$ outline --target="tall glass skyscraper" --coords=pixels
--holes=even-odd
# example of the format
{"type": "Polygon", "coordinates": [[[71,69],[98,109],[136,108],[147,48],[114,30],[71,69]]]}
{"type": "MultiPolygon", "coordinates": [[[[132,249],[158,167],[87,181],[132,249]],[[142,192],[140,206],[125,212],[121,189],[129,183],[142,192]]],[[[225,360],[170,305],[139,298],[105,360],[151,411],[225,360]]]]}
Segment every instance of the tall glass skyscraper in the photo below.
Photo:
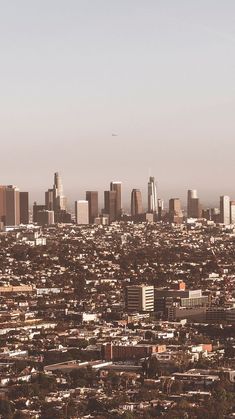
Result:
{"type": "Polygon", "coordinates": [[[138,189],[133,189],[131,195],[131,214],[133,217],[138,215],[143,214],[142,198],[141,191],[138,189]]]}
{"type": "Polygon", "coordinates": [[[109,215],[109,221],[110,223],[116,220],[116,206],[117,196],[117,192],[113,190],[109,191],[104,191],[104,213],[109,215]]]}
{"type": "Polygon", "coordinates": [[[197,194],[197,190],[193,189],[194,190],[188,190],[187,203],[187,214],[188,218],[200,218],[201,216],[201,211],[200,202],[197,194]]]}
{"type": "Polygon", "coordinates": [[[98,191],[86,191],[86,200],[88,201],[89,213],[89,222],[90,224],[94,223],[94,220],[97,216],[98,218],[98,191]]]}
{"type": "Polygon", "coordinates": [[[115,219],[117,219],[117,220],[121,218],[122,210],[121,194],[122,190],[122,182],[115,181],[110,183],[110,191],[115,191],[116,193],[116,204],[115,215],[115,219]]]}
{"type": "Polygon", "coordinates": [[[148,212],[158,214],[158,207],[157,190],[155,180],[155,178],[150,176],[148,184],[148,212]]]}

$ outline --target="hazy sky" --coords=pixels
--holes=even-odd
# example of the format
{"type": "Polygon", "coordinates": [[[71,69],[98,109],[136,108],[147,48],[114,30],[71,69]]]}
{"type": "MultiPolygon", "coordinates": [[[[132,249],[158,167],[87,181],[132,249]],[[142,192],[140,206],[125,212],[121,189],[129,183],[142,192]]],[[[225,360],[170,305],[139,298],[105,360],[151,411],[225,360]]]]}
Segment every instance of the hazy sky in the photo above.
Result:
{"type": "Polygon", "coordinates": [[[4,0],[0,0],[0,184],[17,184],[20,188],[31,192],[31,199],[43,200],[43,191],[52,184],[54,171],[60,171],[63,177],[64,189],[70,200],[84,198],[85,189],[107,190],[110,180],[122,180],[125,200],[129,197],[130,188],[141,188],[145,196],[148,175],[151,171],[158,181],[160,195],[167,199],[173,196],[185,197],[187,188],[197,188],[204,203],[215,202],[219,194],[229,194],[235,198],[235,0],[4,0]]]}

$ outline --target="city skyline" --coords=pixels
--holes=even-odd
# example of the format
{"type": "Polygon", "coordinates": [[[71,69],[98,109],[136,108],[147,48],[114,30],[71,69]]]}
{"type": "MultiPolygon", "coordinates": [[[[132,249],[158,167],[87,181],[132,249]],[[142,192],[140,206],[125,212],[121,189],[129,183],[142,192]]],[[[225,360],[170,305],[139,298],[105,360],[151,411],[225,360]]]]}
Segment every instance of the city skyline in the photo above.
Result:
{"type": "Polygon", "coordinates": [[[231,197],[227,195],[220,195],[219,200],[219,205],[211,207],[201,202],[197,189],[189,189],[187,192],[187,206],[183,205],[179,197],[170,197],[165,203],[162,198],[158,198],[158,185],[153,176],[150,176],[147,184],[147,202],[143,206],[142,193],[140,189],[132,188],[128,206],[122,205],[122,199],[123,189],[121,181],[110,181],[110,190],[102,190],[103,198],[100,199],[99,191],[95,190],[91,191],[86,190],[85,197],[76,198],[72,205],[68,203],[67,197],[64,193],[63,183],[61,173],[55,171],[53,187],[46,190],[44,194],[44,202],[33,201],[33,207],[29,196],[29,192],[22,192],[17,186],[9,185],[0,185],[0,222],[7,225],[19,225],[20,223],[27,224],[29,217],[29,210],[32,209],[32,219],[34,223],[48,224],[50,219],[50,224],[59,223],[72,223],[74,213],[77,224],[106,224],[115,221],[119,221],[126,216],[131,216],[135,222],[147,220],[148,222],[159,221],[169,221],[177,224],[181,224],[187,213],[187,219],[198,219],[202,218],[221,223],[225,225],[234,224],[235,216],[234,208],[235,200],[231,197]]]}
{"type": "Polygon", "coordinates": [[[159,193],[165,199],[177,190],[180,198],[184,197],[184,191],[192,187],[198,189],[202,200],[212,204],[214,197],[223,194],[233,195],[234,116],[235,103],[234,96],[234,21],[235,4],[231,1],[213,3],[209,0],[194,2],[181,1],[176,5],[174,1],[158,2],[149,0],[147,5],[137,0],[120,1],[115,3],[103,0],[91,7],[84,1],[67,1],[34,2],[24,1],[2,2],[0,25],[2,61],[1,78],[1,154],[5,156],[1,163],[1,184],[18,182],[19,187],[29,191],[33,200],[40,200],[53,165],[62,173],[67,194],[72,197],[72,201],[77,198],[73,192],[97,189],[101,191],[109,179],[122,179],[124,187],[145,189],[145,180],[151,171],[160,184],[159,193]]]}
{"type": "MultiPolygon", "coordinates": [[[[28,190],[29,196],[29,205],[31,208],[34,202],[43,202],[45,201],[47,209],[50,210],[55,206],[54,200],[59,201],[58,209],[64,210],[66,207],[71,211],[74,207],[74,202],[79,200],[83,201],[88,199],[87,196],[90,193],[98,193],[99,199],[99,210],[105,207],[105,198],[104,193],[107,192],[114,191],[112,184],[113,185],[121,185],[119,201],[124,201],[119,203],[119,207],[130,212],[131,212],[132,192],[135,191],[139,191],[141,195],[142,206],[144,211],[155,212],[159,212],[154,210],[150,210],[149,203],[150,189],[149,188],[152,181],[154,185],[154,193],[156,193],[155,200],[163,200],[163,206],[168,208],[168,201],[174,199],[179,199],[184,210],[190,213],[192,213],[188,206],[189,204],[189,193],[192,193],[193,201],[197,200],[199,204],[205,208],[208,207],[215,207],[220,208],[220,200],[221,196],[227,196],[232,199],[235,197],[235,189],[233,194],[227,194],[222,191],[220,195],[215,195],[211,201],[207,201],[203,199],[203,194],[200,189],[198,195],[198,189],[181,189],[181,193],[177,190],[173,191],[172,195],[167,195],[165,190],[164,192],[160,186],[160,194],[159,191],[159,183],[155,176],[151,176],[145,179],[145,186],[142,188],[135,188],[125,185],[123,181],[109,180],[101,189],[94,187],[90,189],[85,186],[85,189],[81,189],[79,194],[74,191],[71,193],[67,193],[70,189],[69,185],[65,186],[64,177],[60,172],[56,171],[54,174],[54,183],[53,188],[45,190],[46,186],[42,187],[40,194],[37,194],[33,191],[28,190]],[[59,190],[59,196],[55,195],[55,190],[59,190]],[[66,194],[62,195],[64,191],[65,188],[66,194]],[[109,191],[107,185],[111,186],[109,191]],[[39,199],[34,199],[36,195],[39,199]]],[[[19,183],[16,181],[12,183],[8,182],[4,185],[2,181],[0,185],[9,186],[15,185],[20,190],[26,190],[26,187],[19,187],[19,183]]]]}

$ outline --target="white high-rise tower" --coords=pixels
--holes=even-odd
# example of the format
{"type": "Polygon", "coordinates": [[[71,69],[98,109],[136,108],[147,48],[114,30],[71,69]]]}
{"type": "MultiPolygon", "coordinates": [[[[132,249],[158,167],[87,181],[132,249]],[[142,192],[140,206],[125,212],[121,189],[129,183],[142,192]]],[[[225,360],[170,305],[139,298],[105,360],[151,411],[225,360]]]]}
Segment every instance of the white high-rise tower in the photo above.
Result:
{"type": "Polygon", "coordinates": [[[67,202],[66,198],[63,194],[63,189],[62,180],[60,175],[57,171],[54,175],[54,184],[53,188],[54,202],[54,209],[61,210],[66,210],[66,206],[67,202]]]}
{"type": "Polygon", "coordinates": [[[61,175],[57,172],[54,175],[54,189],[58,190],[57,191],[57,196],[63,196],[63,188],[61,175]]]}
{"type": "Polygon", "coordinates": [[[228,196],[221,196],[220,199],[220,222],[226,225],[229,225],[230,223],[230,197],[228,196]]]}
{"type": "Polygon", "coordinates": [[[157,190],[154,176],[149,178],[148,187],[148,212],[158,214],[158,207],[157,190]]]}

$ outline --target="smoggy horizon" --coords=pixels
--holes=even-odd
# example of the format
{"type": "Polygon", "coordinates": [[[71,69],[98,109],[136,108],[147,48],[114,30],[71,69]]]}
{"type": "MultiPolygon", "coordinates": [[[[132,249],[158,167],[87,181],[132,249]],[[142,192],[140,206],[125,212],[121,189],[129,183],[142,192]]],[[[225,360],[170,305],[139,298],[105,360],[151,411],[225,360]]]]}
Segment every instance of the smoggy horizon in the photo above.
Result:
{"type": "Polygon", "coordinates": [[[203,206],[219,206],[219,195],[228,195],[235,199],[234,173],[235,133],[234,115],[235,101],[234,69],[235,65],[235,27],[234,23],[235,3],[229,0],[224,1],[200,0],[195,2],[167,0],[163,2],[132,0],[113,2],[109,0],[100,0],[94,4],[83,0],[15,1],[1,3],[0,29],[1,63],[1,110],[0,117],[1,157],[0,184],[16,184],[19,188],[30,192],[30,201],[43,202],[45,190],[52,186],[54,170],[62,174],[65,193],[72,207],[74,199],[84,199],[86,190],[99,190],[101,207],[103,200],[103,191],[109,189],[110,180],[121,180],[123,184],[123,207],[129,208],[131,188],[138,188],[142,191],[144,204],[147,200],[147,182],[150,174],[154,176],[158,184],[159,196],[167,202],[170,197],[179,197],[185,206],[187,189],[197,189],[203,206]]]}

